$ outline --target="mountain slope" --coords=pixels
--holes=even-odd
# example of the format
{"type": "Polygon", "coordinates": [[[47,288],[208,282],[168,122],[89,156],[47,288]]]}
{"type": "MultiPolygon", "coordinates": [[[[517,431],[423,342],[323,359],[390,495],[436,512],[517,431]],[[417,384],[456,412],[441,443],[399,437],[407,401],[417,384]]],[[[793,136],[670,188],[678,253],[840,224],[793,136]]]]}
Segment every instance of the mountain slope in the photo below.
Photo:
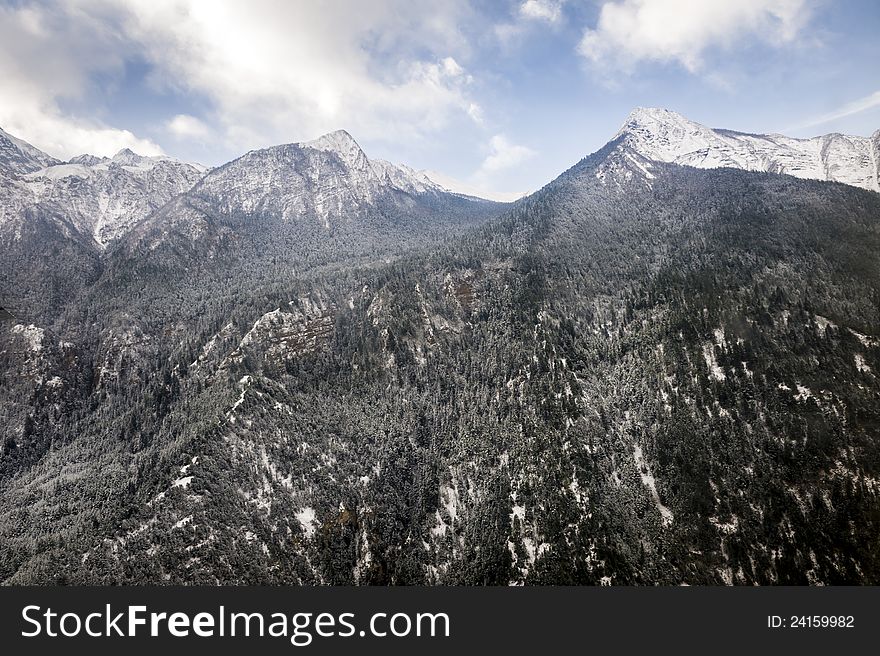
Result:
{"type": "MultiPolygon", "coordinates": [[[[144,217],[154,182],[160,190],[177,165],[162,158],[143,158],[125,150],[112,159],[84,156],[20,177],[3,189],[22,202],[0,227],[0,248],[5,266],[0,269],[0,297],[18,319],[0,327],[0,358],[3,364],[2,412],[5,419],[0,437],[0,485],[37,471],[56,448],[72,441],[113,470],[125,456],[106,443],[107,433],[83,425],[80,439],[72,426],[125,412],[118,403],[142,383],[151,387],[155,368],[166,356],[169,337],[192,345],[194,332],[213,331],[217,308],[247,317],[239,304],[259,303],[260,293],[315,269],[341,270],[355,262],[365,266],[379,266],[416,245],[424,245],[482,222],[499,211],[500,205],[447,193],[409,169],[385,162],[370,162],[348,135],[332,135],[309,144],[283,146],[252,153],[208,174],[205,181],[144,217]],[[95,240],[101,226],[122,227],[125,232],[102,248],[95,240]],[[145,202],[107,204],[101,195],[105,190],[116,198],[145,202]],[[110,217],[112,223],[89,222],[110,217]]],[[[144,425],[122,441],[134,446],[154,430],[144,425]]],[[[168,408],[160,401],[155,418],[163,417],[168,408]]]]}
{"type": "Polygon", "coordinates": [[[878,176],[880,164],[877,154],[880,149],[880,129],[871,138],[833,134],[806,139],[798,139],[776,134],[759,135],[709,128],[666,109],[640,108],[632,112],[617,135],[625,145],[649,160],[674,163],[699,168],[731,167],[746,170],[788,174],[799,178],[836,181],[874,191],[880,191],[878,176]]]}

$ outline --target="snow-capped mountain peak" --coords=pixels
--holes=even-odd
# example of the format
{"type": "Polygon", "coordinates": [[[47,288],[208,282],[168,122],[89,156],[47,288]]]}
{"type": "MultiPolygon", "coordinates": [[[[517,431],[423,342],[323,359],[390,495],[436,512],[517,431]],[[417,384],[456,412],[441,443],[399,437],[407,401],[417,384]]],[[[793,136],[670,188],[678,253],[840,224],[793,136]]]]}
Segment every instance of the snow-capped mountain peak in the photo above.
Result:
{"type": "Polygon", "coordinates": [[[111,158],[97,158],[88,154],[78,157],[89,166],[118,166],[125,167],[131,171],[149,171],[161,163],[168,163],[172,165],[183,165],[192,167],[203,173],[207,171],[207,167],[200,164],[189,162],[183,162],[174,158],[163,155],[149,156],[140,155],[127,148],[123,148],[111,158]]]}
{"type": "Polygon", "coordinates": [[[624,131],[627,125],[674,124],[686,124],[696,126],[700,125],[691,121],[681,114],[665,108],[655,107],[636,107],[631,111],[619,133],[624,131]]]}
{"type": "Polygon", "coordinates": [[[627,143],[647,158],[662,161],[673,161],[683,152],[691,152],[705,147],[713,141],[713,130],[690,120],[678,113],[663,108],[647,108],[639,107],[632,111],[614,138],[623,136],[627,143]]]}
{"type": "Polygon", "coordinates": [[[763,171],[786,174],[801,178],[836,181],[879,192],[878,169],[880,162],[880,130],[871,137],[848,136],[834,133],[807,139],[800,139],[777,134],[753,134],[707,127],[668,109],[639,107],[632,111],[615,137],[627,149],[648,160],[667,162],[699,168],[731,167],[752,171],[763,171]]]}
{"type": "Polygon", "coordinates": [[[116,153],[111,159],[111,162],[121,165],[137,165],[148,159],[146,157],[138,155],[128,148],[123,148],[116,153]]]}
{"type": "Polygon", "coordinates": [[[340,129],[325,134],[315,139],[299,143],[300,146],[328,152],[332,152],[344,157],[347,160],[353,157],[357,158],[363,155],[363,151],[353,137],[345,130],[340,129]]]}
{"type": "Polygon", "coordinates": [[[336,130],[311,141],[296,144],[303,148],[307,148],[336,155],[348,168],[354,171],[367,172],[370,167],[370,161],[355,139],[346,130],[336,130]]]}
{"type": "Polygon", "coordinates": [[[409,193],[444,192],[449,192],[423,172],[419,172],[405,165],[392,163],[385,160],[371,160],[372,171],[385,183],[409,193]]]}
{"type": "Polygon", "coordinates": [[[213,171],[198,187],[198,193],[213,199],[223,211],[268,214],[286,219],[311,215],[317,216],[328,228],[335,217],[351,217],[359,214],[372,204],[389,195],[409,194],[444,193],[444,189],[424,175],[408,167],[381,160],[371,160],[346,130],[337,130],[310,141],[281,145],[253,151],[213,171]]]}

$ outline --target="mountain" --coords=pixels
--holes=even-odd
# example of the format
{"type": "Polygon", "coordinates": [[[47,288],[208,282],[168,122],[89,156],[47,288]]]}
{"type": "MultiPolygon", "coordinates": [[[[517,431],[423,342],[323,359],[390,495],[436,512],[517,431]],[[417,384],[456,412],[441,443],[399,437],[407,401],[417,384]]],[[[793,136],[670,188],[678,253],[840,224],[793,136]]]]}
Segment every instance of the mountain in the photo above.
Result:
{"type": "Polygon", "coordinates": [[[177,195],[191,188],[205,173],[204,167],[185,163],[166,157],[142,157],[125,148],[110,159],[83,155],[64,163],[52,158],[26,143],[3,132],[0,136],[0,253],[6,265],[0,272],[0,297],[24,316],[44,320],[57,316],[65,304],[98,279],[102,271],[104,251],[140,221],[177,195]]]}
{"type": "Polygon", "coordinates": [[[16,175],[33,171],[60,163],[59,161],[27,143],[0,129],[0,173],[16,175]]]}
{"type": "Polygon", "coordinates": [[[191,188],[208,170],[201,165],[184,163],[168,157],[144,157],[124,148],[112,158],[84,154],[63,162],[49,156],[27,143],[0,130],[0,173],[6,174],[0,199],[0,226],[6,229],[20,230],[25,213],[53,214],[65,224],[65,229],[76,231],[81,238],[93,240],[96,246],[102,249],[128,231],[132,225],[166,203],[171,198],[191,188]]]}
{"type": "Polygon", "coordinates": [[[375,257],[427,242],[477,224],[500,211],[503,205],[450,192],[423,175],[407,167],[380,160],[371,160],[346,131],[336,131],[309,142],[288,144],[252,151],[207,173],[196,185],[136,225],[114,254],[117,268],[129,270],[131,261],[161,270],[186,268],[192,260],[220,262],[243,258],[251,266],[304,268],[361,257],[375,257]]]}
{"type": "Polygon", "coordinates": [[[147,217],[100,256],[101,273],[49,324],[16,319],[0,323],[0,577],[5,583],[372,584],[828,584],[880,582],[880,440],[880,194],[856,187],[738,168],[695,168],[647,158],[619,135],[532,195],[506,207],[411,187],[411,172],[383,175],[343,134],[314,145],[296,144],[257,151],[207,174],[197,185],[147,217]]]}
{"type": "Polygon", "coordinates": [[[323,136],[316,140],[297,144],[289,144],[251,152],[215,170],[194,190],[194,194],[211,200],[224,213],[270,214],[286,221],[313,215],[328,228],[331,218],[350,217],[362,212],[385,196],[402,194],[415,195],[444,193],[441,187],[411,170],[382,161],[371,161],[347,132],[340,130],[323,136]]]}
{"type": "Polygon", "coordinates": [[[422,174],[403,166],[368,158],[349,134],[340,130],[310,142],[284,145],[253,152],[214,170],[164,157],[143,157],[125,148],[111,158],[81,155],[63,163],[48,157],[24,142],[7,135],[7,157],[0,157],[0,165],[8,174],[0,188],[0,250],[9,263],[32,261],[29,266],[9,266],[0,277],[0,292],[10,305],[30,309],[30,317],[55,315],[68,300],[106,276],[100,273],[108,266],[125,278],[131,278],[130,269],[156,271],[169,266],[183,272],[192,258],[203,258],[209,252],[249,259],[255,265],[269,258],[299,267],[389,250],[477,222],[498,211],[498,204],[450,193],[422,174]],[[50,257],[53,252],[64,253],[60,258],[50,257]]]}
{"type": "Polygon", "coordinates": [[[807,139],[798,139],[776,134],[749,134],[730,130],[709,128],[666,109],[638,108],[631,113],[616,136],[625,146],[648,160],[674,163],[703,169],[725,167],[785,174],[800,178],[840,182],[874,191],[880,191],[880,129],[869,138],[834,133],[807,139]]]}
{"type": "Polygon", "coordinates": [[[22,178],[36,205],[57,208],[81,235],[91,237],[99,248],[103,249],[128,231],[136,223],[179,194],[189,190],[206,172],[205,167],[182,162],[166,157],[144,157],[124,148],[111,158],[99,158],[89,155],[78,156],[67,163],[59,163],[24,174],[22,178]]]}

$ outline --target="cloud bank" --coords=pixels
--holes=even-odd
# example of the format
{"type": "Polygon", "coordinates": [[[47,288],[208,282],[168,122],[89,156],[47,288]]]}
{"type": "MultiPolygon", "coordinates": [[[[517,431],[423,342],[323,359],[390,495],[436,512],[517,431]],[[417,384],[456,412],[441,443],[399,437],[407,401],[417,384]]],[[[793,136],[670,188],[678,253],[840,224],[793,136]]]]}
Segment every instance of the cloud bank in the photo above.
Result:
{"type": "Polygon", "coordinates": [[[57,157],[66,158],[87,152],[108,156],[126,147],[146,155],[162,154],[162,149],[150,140],[139,138],[129,131],[105,125],[91,117],[75,117],[64,110],[63,104],[75,104],[96,91],[92,76],[112,77],[123,69],[125,48],[100,20],[88,15],[81,15],[69,22],[63,6],[19,6],[0,6],[0,126],[57,157]]]}
{"type": "Polygon", "coordinates": [[[714,48],[727,49],[742,45],[742,40],[750,37],[774,44],[784,44],[794,40],[809,18],[808,0],[738,0],[730,2],[719,2],[704,0],[619,0],[602,4],[596,28],[586,30],[578,47],[579,53],[595,66],[606,69],[630,70],[640,62],[677,63],[694,73],[702,69],[707,51],[714,48]]]}
{"type": "Polygon", "coordinates": [[[473,81],[463,63],[469,52],[469,39],[458,30],[471,11],[466,3],[401,0],[375,0],[362,12],[343,0],[308,3],[277,0],[72,0],[64,3],[32,4],[3,8],[0,21],[0,125],[58,156],[67,157],[85,150],[104,155],[126,146],[145,154],[161,152],[157,144],[94,121],[95,111],[75,111],[78,104],[123,78],[127,61],[146,61],[153,91],[197,99],[204,112],[199,117],[180,112],[155,129],[179,139],[205,139],[212,135],[239,150],[316,136],[342,126],[365,139],[418,139],[460,120],[479,125],[484,111],[469,91],[473,81]]]}

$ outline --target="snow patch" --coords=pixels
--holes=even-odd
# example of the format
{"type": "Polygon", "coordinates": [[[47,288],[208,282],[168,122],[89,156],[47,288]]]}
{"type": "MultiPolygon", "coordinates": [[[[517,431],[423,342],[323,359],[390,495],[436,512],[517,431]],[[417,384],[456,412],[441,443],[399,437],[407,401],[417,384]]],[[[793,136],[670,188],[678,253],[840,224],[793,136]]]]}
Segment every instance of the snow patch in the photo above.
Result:
{"type": "Polygon", "coordinates": [[[703,355],[710,377],[718,381],[722,381],[726,380],[726,375],[722,369],[718,364],[712,344],[705,344],[703,347],[703,355]]]}
{"type": "Polygon", "coordinates": [[[815,315],[815,321],[817,325],[819,333],[823,336],[826,336],[828,327],[835,329],[839,328],[836,324],[827,318],[820,315],[815,315]]]}
{"type": "Polygon", "coordinates": [[[308,538],[313,537],[317,529],[318,524],[315,510],[311,507],[305,507],[300,511],[294,515],[308,538]]]}
{"type": "Polygon", "coordinates": [[[43,347],[43,341],[45,333],[44,329],[38,327],[32,324],[26,326],[22,324],[16,324],[12,329],[12,333],[22,336],[27,343],[30,350],[34,352],[40,352],[43,347]]]}
{"type": "Polygon", "coordinates": [[[193,515],[189,515],[180,520],[174,524],[174,528],[181,528],[193,521],[193,515]]]}
{"type": "Polygon", "coordinates": [[[814,397],[810,389],[798,383],[796,386],[798,393],[794,396],[795,400],[804,401],[808,399],[814,397]]]}
{"type": "Polygon", "coordinates": [[[877,346],[880,342],[876,339],[860,333],[850,328],[849,331],[852,334],[860,341],[862,345],[866,347],[870,347],[877,346]]]}
{"type": "Polygon", "coordinates": [[[643,451],[640,445],[633,444],[635,463],[643,484],[649,488],[653,500],[661,516],[661,522],[664,526],[668,526],[673,522],[674,518],[673,514],[670,509],[663,505],[659,497],[656,487],[656,481],[650,470],[644,457],[643,451]]]}

